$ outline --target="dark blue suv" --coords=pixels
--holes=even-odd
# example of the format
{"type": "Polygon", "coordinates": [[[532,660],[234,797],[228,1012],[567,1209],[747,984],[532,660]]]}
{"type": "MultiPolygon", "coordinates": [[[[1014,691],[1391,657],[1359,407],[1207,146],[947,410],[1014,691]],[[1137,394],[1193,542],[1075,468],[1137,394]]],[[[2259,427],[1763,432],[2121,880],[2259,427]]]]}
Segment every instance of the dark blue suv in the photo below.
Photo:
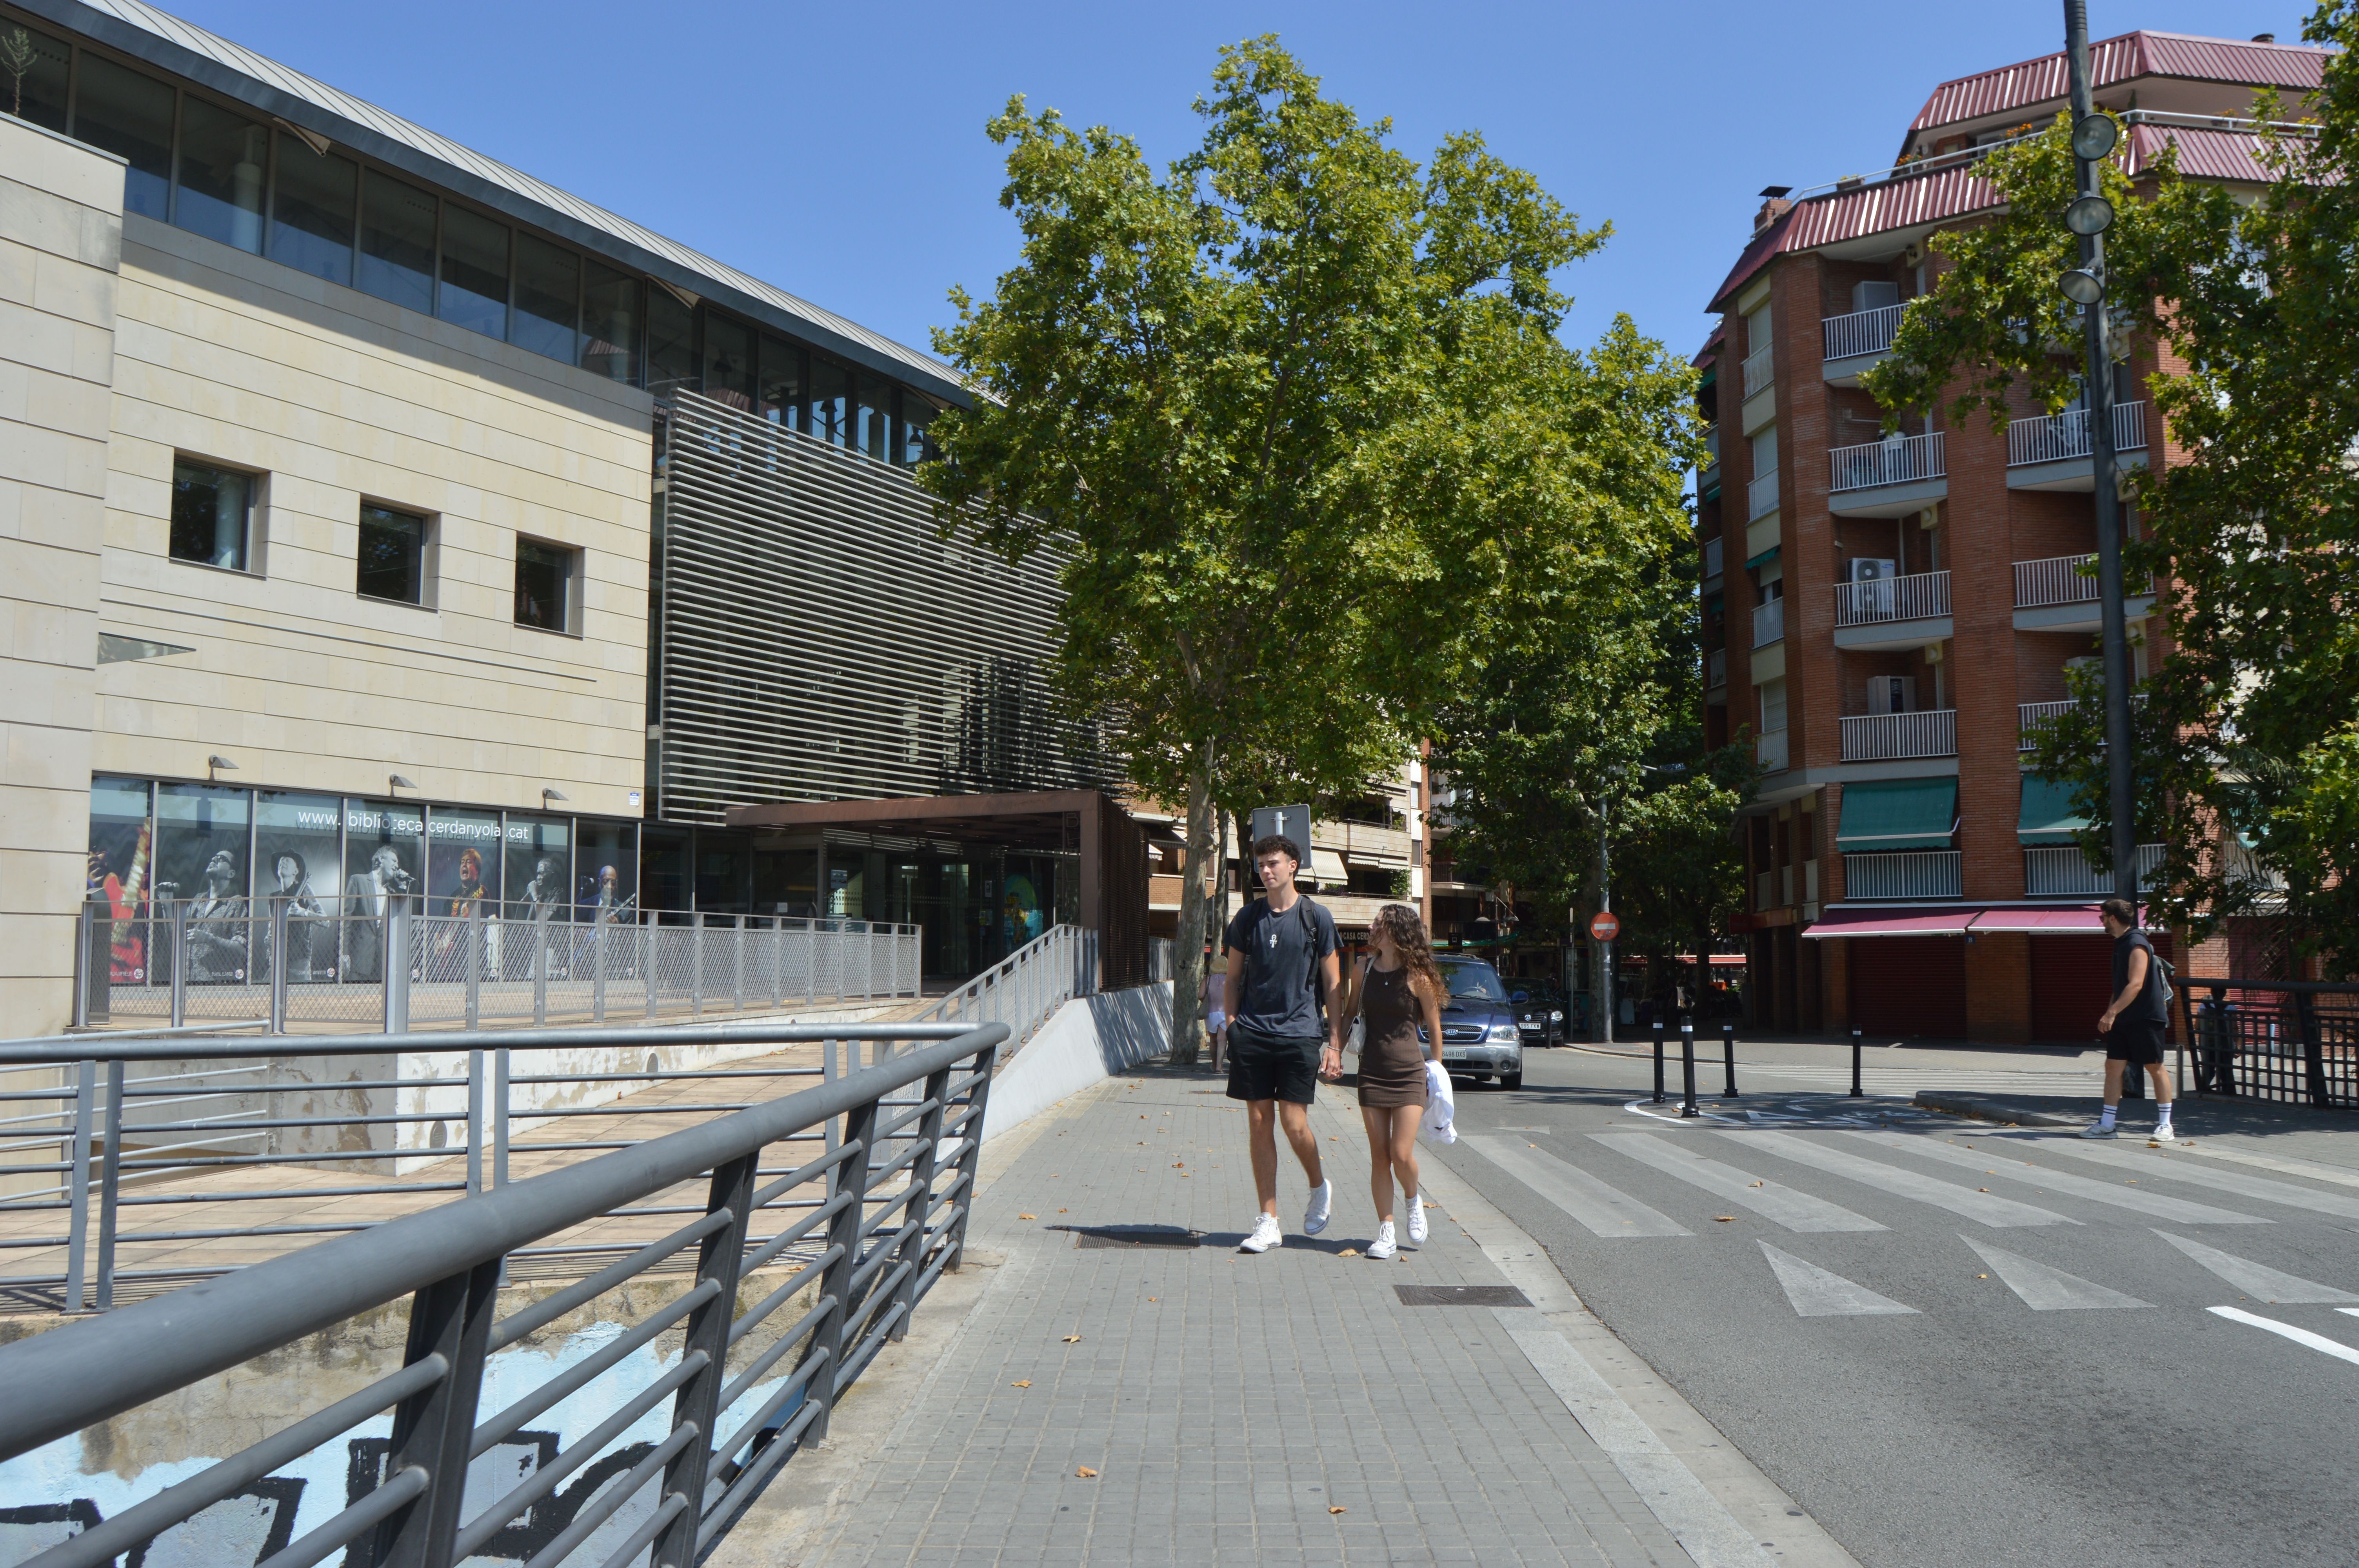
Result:
{"type": "Polygon", "coordinates": [[[1483,1083],[1495,1077],[1504,1088],[1519,1088],[1523,1080],[1523,1036],[1508,989],[1490,963],[1474,958],[1436,956],[1451,994],[1442,1012],[1442,1058],[1446,1071],[1483,1083]]]}

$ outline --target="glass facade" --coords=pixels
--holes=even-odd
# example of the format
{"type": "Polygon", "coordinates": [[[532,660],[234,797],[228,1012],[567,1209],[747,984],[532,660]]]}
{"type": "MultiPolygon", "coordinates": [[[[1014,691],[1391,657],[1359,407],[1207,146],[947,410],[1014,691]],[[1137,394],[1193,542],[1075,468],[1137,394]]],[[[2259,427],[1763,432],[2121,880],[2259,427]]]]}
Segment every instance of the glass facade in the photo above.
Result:
{"type": "Polygon", "coordinates": [[[178,226],[251,253],[259,254],[263,247],[263,214],[270,138],[266,127],[193,96],[183,99],[178,157],[178,191],[173,219],[178,226]]]}
{"type": "Polygon", "coordinates": [[[0,70],[0,92],[6,92],[7,112],[21,119],[60,133],[66,129],[71,48],[64,41],[30,28],[0,24],[0,41],[7,44],[8,55],[0,70]]]}
{"type": "Polygon", "coordinates": [[[397,306],[424,313],[431,310],[433,303],[437,199],[430,193],[374,169],[367,172],[360,232],[360,288],[397,306]]]}
{"type": "Polygon", "coordinates": [[[315,154],[299,139],[281,132],[277,139],[277,168],[267,253],[273,261],[346,287],[352,283],[358,203],[358,167],[346,157],[315,154]]]}
{"type": "Polygon", "coordinates": [[[510,231],[506,225],[470,210],[446,203],[441,217],[440,272],[436,313],[444,320],[492,337],[507,336],[510,231]]]}
{"type": "Polygon", "coordinates": [[[71,134],[79,139],[127,159],[125,210],[161,220],[168,217],[175,92],[170,86],[82,50],[71,134]]]}
{"type": "Polygon", "coordinates": [[[519,232],[516,242],[516,260],[512,341],[519,347],[571,364],[582,355],[580,337],[582,266],[580,254],[519,232]]]}

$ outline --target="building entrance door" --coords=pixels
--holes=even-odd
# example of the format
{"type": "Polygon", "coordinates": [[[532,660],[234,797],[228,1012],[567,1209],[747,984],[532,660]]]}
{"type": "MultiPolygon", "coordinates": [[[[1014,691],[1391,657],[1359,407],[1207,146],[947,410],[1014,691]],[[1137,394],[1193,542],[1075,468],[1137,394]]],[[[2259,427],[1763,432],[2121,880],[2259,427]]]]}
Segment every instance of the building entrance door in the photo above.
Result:
{"type": "Polygon", "coordinates": [[[1967,1033],[1963,936],[1906,936],[1854,939],[1849,945],[1848,965],[1852,1021],[1868,1036],[1963,1039],[1967,1033]]]}

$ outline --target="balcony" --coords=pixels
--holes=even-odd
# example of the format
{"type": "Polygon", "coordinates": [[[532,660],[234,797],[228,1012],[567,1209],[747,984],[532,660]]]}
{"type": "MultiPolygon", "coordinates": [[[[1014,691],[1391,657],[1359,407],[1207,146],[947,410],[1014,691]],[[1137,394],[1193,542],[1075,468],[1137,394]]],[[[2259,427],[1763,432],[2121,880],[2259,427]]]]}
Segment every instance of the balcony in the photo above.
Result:
{"type": "Polygon", "coordinates": [[[1754,881],[1754,911],[1760,912],[1775,907],[1773,901],[1774,873],[1765,871],[1756,874],[1754,881]]]}
{"type": "Polygon", "coordinates": [[[2035,747],[2033,733],[2040,723],[2075,709],[2077,703],[2069,700],[2018,703],[2019,752],[2031,752],[2035,747]]]}
{"type": "Polygon", "coordinates": [[[1840,719],[1843,762],[1948,757],[1957,755],[1955,709],[1948,708],[1911,712],[1847,716],[1840,719]]]}
{"type": "Polygon", "coordinates": [[[1756,520],[1777,511],[1779,500],[1777,470],[1774,469],[1748,482],[1748,521],[1756,520]]]}
{"type": "Polygon", "coordinates": [[[1756,607],[1753,615],[1753,648],[1759,649],[1781,641],[1785,635],[1785,600],[1781,598],[1767,600],[1756,607]]]}
{"type": "Polygon", "coordinates": [[[1739,410],[1739,429],[1748,438],[1776,419],[1773,355],[1770,346],[1765,345],[1743,362],[1744,398],[1739,410]]]}
{"type": "MultiPolygon", "coordinates": [[[[2016,602],[2014,623],[2018,630],[2093,633],[2101,630],[2102,619],[2093,555],[2079,555],[2014,563],[2016,602]]],[[[2153,598],[2151,592],[2133,595],[2125,599],[2125,614],[2134,622],[2152,614],[2153,598]]]]}
{"type": "Polygon", "coordinates": [[[1860,651],[1908,649],[1947,639],[1953,634],[1950,572],[1940,571],[1835,586],[1837,647],[1860,651]]]}
{"type": "Polygon", "coordinates": [[[1744,393],[1747,399],[1771,387],[1774,382],[1773,345],[1764,345],[1744,361],[1742,371],[1744,393]]]}
{"type": "Polygon", "coordinates": [[[1945,432],[1934,431],[1916,436],[1893,435],[1878,441],[1830,449],[1831,486],[1828,505],[1832,514],[1844,516],[1908,516],[1946,497],[1945,432]]]}
{"type": "Polygon", "coordinates": [[[1707,688],[1715,691],[1724,690],[1727,684],[1726,665],[1727,654],[1724,648],[1710,649],[1707,659],[1707,688]]]}
{"type": "MultiPolygon", "coordinates": [[[[2014,420],[2008,425],[2008,486],[2015,489],[2090,492],[2093,487],[2089,411],[2082,407],[2057,415],[2014,420]]],[[[2117,405],[2114,412],[2115,449],[2123,466],[2147,462],[2146,405],[2143,401],[2117,405]]]]}
{"type": "Polygon", "coordinates": [[[1707,460],[1698,470],[1697,490],[1700,498],[1719,484],[1721,460],[1718,427],[1714,426],[1706,429],[1704,440],[1708,454],[1707,460]]]}
{"type": "MultiPolygon", "coordinates": [[[[2025,848],[2024,851],[2027,897],[2107,898],[2114,894],[2112,872],[2091,864],[2076,846],[2025,848]]],[[[2149,891],[2163,859],[2165,845],[2149,843],[2137,848],[2138,884],[2141,892],[2149,891]]]]}
{"type": "Polygon", "coordinates": [[[1701,577],[1706,583],[1722,577],[1723,568],[1723,539],[1717,535],[1702,543],[1701,577]]]}
{"type": "Polygon", "coordinates": [[[1756,759],[1765,772],[1773,773],[1786,771],[1789,764],[1788,739],[1788,731],[1781,728],[1761,733],[1756,739],[1756,759]]]}
{"type": "Polygon", "coordinates": [[[1962,854],[1961,850],[1912,850],[1844,854],[1844,892],[1846,901],[1940,899],[1954,899],[1962,896],[1962,854]]]}
{"type": "Polygon", "coordinates": [[[1827,384],[1847,386],[1858,385],[1860,373],[1884,360],[1898,327],[1904,307],[1896,305],[1822,319],[1823,375],[1827,384]]]}

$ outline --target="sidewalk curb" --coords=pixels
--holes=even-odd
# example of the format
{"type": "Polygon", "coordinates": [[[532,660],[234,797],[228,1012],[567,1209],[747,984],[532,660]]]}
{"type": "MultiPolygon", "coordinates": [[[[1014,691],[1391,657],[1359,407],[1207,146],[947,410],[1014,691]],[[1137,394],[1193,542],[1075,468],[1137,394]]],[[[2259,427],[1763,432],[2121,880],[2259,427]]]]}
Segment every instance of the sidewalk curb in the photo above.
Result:
{"type": "Polygon", "coordinates": [[[1910,1102],[1918,1108],[1962,1117],[2006,1124],[2036,1127],[2077,1128],[2086,1124],[2088,1119],[2024,1109],[2001,1100],[1934,1091],[1921,1091],[1910,1102]]]}

